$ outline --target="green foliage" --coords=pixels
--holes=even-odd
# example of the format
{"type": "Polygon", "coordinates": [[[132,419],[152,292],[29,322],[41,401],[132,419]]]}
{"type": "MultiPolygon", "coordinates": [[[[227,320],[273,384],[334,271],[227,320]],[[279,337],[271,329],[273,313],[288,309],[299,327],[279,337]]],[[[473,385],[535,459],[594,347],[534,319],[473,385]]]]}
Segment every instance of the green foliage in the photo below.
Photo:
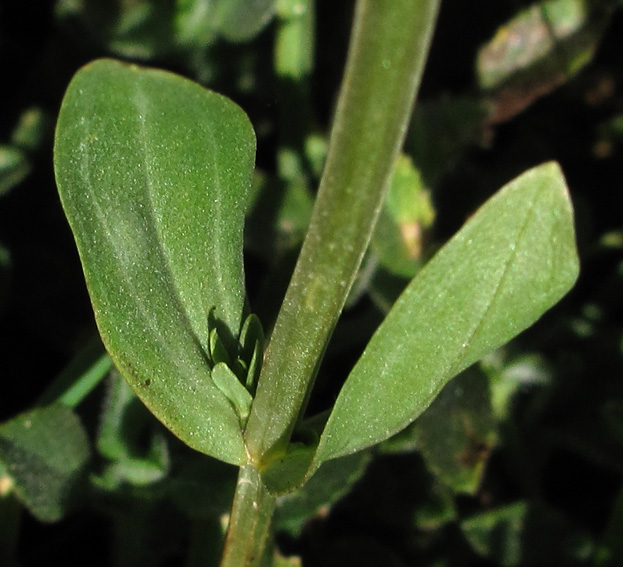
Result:
{"type": "Polygon", "coordinates": [[[0,146],[0,194],[4,193],[14,186],[20,183],[30,173],[30,165],[24,153],[18,149],[10,146],[0,146]]]}
{"type": "Polygon", "coordinates": [[[34,410],[20,415],[0,426],[0,476],[5,484],[9,482],[21,502],[41,521],[52,521],[60,519],[65,513],[80,484],[80,477],[88,460],[90,451],[86,432],[77,417],[68,408],[59,405],[34,410]]]}
{"type": "Polygon", "coordinates": [[[484,473],[484,467],[491,452],[496,443],[496,424],[492,414],[489,396],[489,382],[485,374],[476,366],[469,369],[447,384],[430,406],[415,423],[414,434],[416,444],[429,468],[441,482],[451,487],[454,492],[459,493],[475,494],[480,486],[484,473]]]}
{"type": "Polygon", "coordinates": [[[60,0],[55,7],[58,19],[68,27],[75,28],[89,37],[90,41],[96,40],[118,55],[143,59],[189,50],[204,50],[205,46],[215,42],[220,35],[234,41],[248,40],[258,33],[270,20],[274,13],[276,0],[256,0],[249,2],[242,0],[212,0],[208,2],[201,0],[177,0],[173,2],[142,0],[132,2],[96,0],[83,5],[67,0],[60,0]]]}
{"type": "Polygon", "coordinates": [[[33,107],[27,109],[19,116],[19,120],[12,130],[9,144],[0,145],[0,196],[26,179],[32,170],[32,154],[37,151],[51,131],[51,125],[49,119],[40,108],[33,107]]]}
{"type": "Polygon", "coordinates": [[[423,411],[449,379],[536,321],[546,309],[560,299],[575,282],[578,272],[572,214],[564,180],[557,165],[547,164],[526,173],[510,183],[480,209],[454,238],[427,264],[401,296],[376,333],[348,378],[336,402],[320,442],[318,460],[344,455],[381,441],[405,427],[423,411]]]}
{"type": "Polygon", "coordinates": [[[220,388],[214,385],[206,359],[209,333],[208,322],[212,308],[217,322],[224,327],[224,343],[232,344],[241,326],[244,301],[242,274],[242,226],[255,150],[254,136],[246,116],[231,102],[181,78],[159,71],[144,71],[112,61],[99,61],[84,68],[71,82],[59,116],[55,148],[57,176],[62,201],[77,239],[101,335],[114,361],[142,399],[167,426],[192,447],[232,463],[243,463],[244,455],[239,418],[220,388]]]}
{"type": "Polygon", "coordinates": [[[109,462],[96,482],[103,487],[112,488],[126,483],[136,486],[148,485],[164,478],[169,470],[169,451],[162,431],[154,430],[154,423],[148,419],[148,413],[128,385],[117,372],[113,372],[109,379],[107,396],[101,416],[96,445],[99,454],[109,462]],[[149,440],[147,450],[142,449],[146,438],[149,440]]]}
{"type": "Polygon", "coordinates": [[[412,278],[421,266],[422,254],[424,247],[425,233],[433,223],[435,214],[430,199],[430,193],[425,187],[420,173],[407,156],[400,156],[395,167],[383,210],[379,217],[371,243],[371,248],[380,263],[392,273],[405,278],[412,278]]]}
{"type": "Polygon", "coordinates": [[[72,562],[100,567],[388,565],[526,567],[545,565],[617,567],[623,560],[620,534],[623,524],[622,239],[620,208],[621,92],[619,0],[546,0],[530,4],[484,3],[475,25],[464,26],[474,9],[465,4],[444,2],[420,102],[412,109],[437,14],[438,0],[340,3],[303,0],[56,1],[49,10],[19,18],[19,2],[3,11],[1,72],[10,79],[0,117],[0,324],[5,395],[0,398],[0,565],[10,567],[72,562]],[[541,318],[574,285],[578,272],[576,233],[583,266],[579,284],[564,301],[541,318]],[[50,166],[53,143],[59,203],[50,166]],[[27,64],[11,66],[18,51],[27,64]],[[54,141],[51,120],[60,108],[54,141]],[[348,57],[345,42],[353,21],[348,57]]]}
{"type": "Polygon", "coordinates": [[[370,460],[370,455],[364,451],[359,453],[330,461],[324,464],[308,482],[298,490],[285,495],[279,499],[276,510],[275,521],[279,529],[294,536],[300,535],[309,517],[316,515],[327,509],[345,495],[363,475],[366,466],[370,460]]]}
{"type": "Polygon", "coordinates": [[[554,52],[557,44],[574,35],[587,23],[588,2],[581,0],[551,0],[534,4],[514,18],[506,28],[502,28],[491,42],[480,51],[477,63],[481,88],[488,89],[498,86],[508,80],[512,75],[533,65],[540,64],[545,59],[555,57],[554,52]],[[515,41],[511,39],[514,35],[515,41]]]}
{"type": "Polygon", "coordinates": [[[503,567],[534,566],[550,563],[569,565],[583,565],[591,554],[591,543],[588,535],[551,510],[541,506],[532,506],[524,502],[514,504],[474,516],[463,522],[461,526],[467,538],[478,553],[494,560],[503,567]]]}

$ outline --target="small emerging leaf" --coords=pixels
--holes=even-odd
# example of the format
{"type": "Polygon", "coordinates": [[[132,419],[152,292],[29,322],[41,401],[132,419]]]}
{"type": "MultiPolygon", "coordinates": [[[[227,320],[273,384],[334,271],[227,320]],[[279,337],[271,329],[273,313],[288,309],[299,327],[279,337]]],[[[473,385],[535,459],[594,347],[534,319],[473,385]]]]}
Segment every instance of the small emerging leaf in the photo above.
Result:
{"type": "Polygon", "coordinates": [[[254,393],[263,360],[264,344],[265,338],[263,328],[259,319],[256,315],[250,314],[243,325],[240,335],[240,341],[241,359],[247,364],[246,387],[252,394],[254,393]]]}
{"type": "Polygon", "coordinates": [[[217,328],[213,328],[209,334],[209,353],[210,361],[215,365],[221,363],[223,363],[229,366],[232,362],[229,354],[218,333],[217,328]]]}
{"type": "Polygon", "coordinates": [[[388,438],[405,427],[423,412],[448,380],[532,324],[570,289],[579,274],[571,205],[563,176],[557,164],[548,163],[527,172],[510,183],[486,203],[422,270],[400,297],[373,337],[342,388],[322,436],[315,459],[317,463],[362,449],[388,438]]]}
{"type": "Polygon", "coordinates": [[[221,362],[216,365],[212,371],[212,377],[216,385],[232,404],[240,420],[241,428],[243,428],[249,415],[252,399],[251,394],[239,380],[232,370],[225,363],[221,362]]]}

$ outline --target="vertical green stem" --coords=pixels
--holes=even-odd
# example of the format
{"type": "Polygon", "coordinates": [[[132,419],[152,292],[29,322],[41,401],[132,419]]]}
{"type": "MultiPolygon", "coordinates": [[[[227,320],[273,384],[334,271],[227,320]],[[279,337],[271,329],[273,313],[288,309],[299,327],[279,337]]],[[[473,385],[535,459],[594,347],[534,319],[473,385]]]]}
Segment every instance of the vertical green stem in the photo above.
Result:
{"type": "Polygon", "coordinates": [[[374,227],[395,159],[404,140],[415,95],[425,63],[440,0],[358,0],[345,74],[341,89],[332,132],[328,157],[307,236],[273,332],[246,430],[247,448],[260,467],[285,451],[294,427],[305,403],[323,353],[357,272],[374,227]]]}
{"type": "Polygon", "coordinates": [[[270,539],[270,524],[276,499],[267,493],[257,470],[253,465],[244,465],[240,469],[222,560],[221,567],[253,567],[259,565],[264,555],[268,551],[267,546],[270,539]]]}

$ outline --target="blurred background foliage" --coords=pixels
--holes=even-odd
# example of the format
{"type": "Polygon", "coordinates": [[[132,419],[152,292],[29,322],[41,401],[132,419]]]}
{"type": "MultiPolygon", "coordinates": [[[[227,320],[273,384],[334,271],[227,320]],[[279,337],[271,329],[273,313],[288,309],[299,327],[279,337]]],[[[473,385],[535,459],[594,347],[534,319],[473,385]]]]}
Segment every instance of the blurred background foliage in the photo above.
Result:
{"type": "MultiPolygon", "coordinates": [[[[325,410],[374,329],[409,279],[472,212],[501,185],[531,166],[553,158],[562,164],[575,205],[583,273],[574,291],[534,327],[451,382],[426,413],[408,429],[373,450],[327,463],[301,491],[282,498],[277,508],[275,565],[497,566],[512,567],[557,565],[603,567],[623,566],[623,292],[623,16],[620,0],[480,0],[476,3],[444,0],[417,107],[371,247],[320,371],[310,411],[325,410]]],[[[4,77],[0,113],[0,318],[3,391],[0,397],[0,565],[82,564],[123,566],[217,564],[236,474],[236,469],[189,451],[155,422],[112,368],[99,342],[74,246],[55,191],[51,151],[55,118],[67,82],[80,66],[96,57],[112,57],[176,71],[234,99],[249,114],[258,135],[257,171],[246,231],[246,273],[251,306],[270,330],[303,238],[326,151],[330,122],[345,56],[354,1],[286,0],[59,0],[36,4],[2,0],[0,7],[0,76],[4,77]]]]}

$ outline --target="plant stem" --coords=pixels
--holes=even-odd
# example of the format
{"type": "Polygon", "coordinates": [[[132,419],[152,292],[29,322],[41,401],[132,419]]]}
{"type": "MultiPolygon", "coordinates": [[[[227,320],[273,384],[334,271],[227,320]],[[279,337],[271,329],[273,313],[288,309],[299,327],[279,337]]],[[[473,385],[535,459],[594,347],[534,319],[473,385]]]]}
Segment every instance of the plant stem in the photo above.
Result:
{"type": "Polygon", "coordinates": [[[259,468],[285,452],[295,425],[304,408],[322,356],[356,275],[379,212],[395,159],[404,140],[415,95],[422,73],[440,0],[358,0],[345,74],[340,93],[325,167],[308,232],[269,344],[246,431],[247,448],[259,468]]]}
{"type": "Polygon", "coordinates": [[[112,367],[112,362],[102,345],[101,341],[98,337],[93,339],[81,349],[69,364],[54,381],[38,400],[38,405],[43,406],[58,403],[74,408],[107,376],[112,367]]]}
{"type": "Polygon", "coordinates": [[[270,524],[275,504],[275,499],[267,491],[263,484],[258,471],[253,465],[244,465],[240,469],[223,555],[221,562],[221,567],[253,567],[259,565],[267,549],[267,543],[270,538],[270,524]]]}

